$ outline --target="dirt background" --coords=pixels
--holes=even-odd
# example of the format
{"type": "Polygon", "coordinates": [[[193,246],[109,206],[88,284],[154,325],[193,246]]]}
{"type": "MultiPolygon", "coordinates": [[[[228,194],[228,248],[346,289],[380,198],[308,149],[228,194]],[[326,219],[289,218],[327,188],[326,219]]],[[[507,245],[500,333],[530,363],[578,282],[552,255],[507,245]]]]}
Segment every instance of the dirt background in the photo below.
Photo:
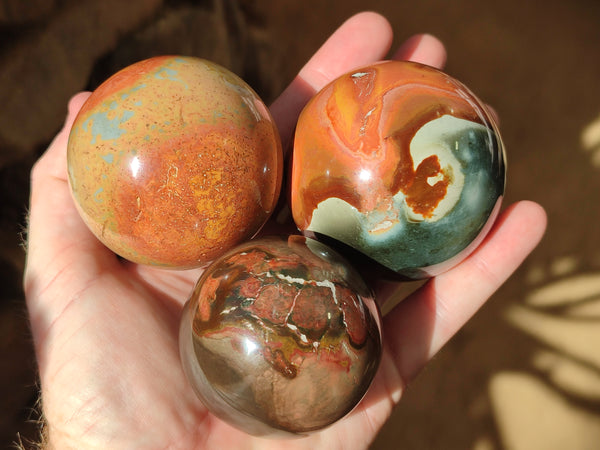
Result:
{"type": "Polygon", "coordinates": [[[505,286],[449,344],[409,388],[401,405],[373,444],[372,449],[575,450],[600,448],[600,233],[599,220],[600,156],[600,3],[596,0],[497,1],[455,0],[287,1],[265,0],[0,0],[0,317],[0,447],[8,448],[14,440],[35,437],[36,375],[21,286],[24,255],[20,242],[26,211],[29,169],[61,126],[69,97],[77,91],[92,88],[120,67],[155,54],[176,53],[206,57],[227,66],[247,80],[267,102],[271,102],[330,33],[353,13],[369,8],[387,16],[396,31],[396,45],[413,33],[430,32],[444,40],[450,54],[446,71],[461,80],[499,112],[509,161],[507,202],[526,198],[540,202],[549,214],[549,228],[543,242],[505,286]]]}

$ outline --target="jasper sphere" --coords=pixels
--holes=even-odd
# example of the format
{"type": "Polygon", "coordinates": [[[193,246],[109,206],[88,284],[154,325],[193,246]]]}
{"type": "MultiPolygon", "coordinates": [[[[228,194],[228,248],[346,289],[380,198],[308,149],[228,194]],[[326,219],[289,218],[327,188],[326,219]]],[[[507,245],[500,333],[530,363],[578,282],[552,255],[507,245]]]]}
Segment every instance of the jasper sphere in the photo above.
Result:
{"type": "Polygon", "coordinates": [[[437,274],[460,262],[479,244],[490,228],[499,210],[505,184],[505,155],[497,124],[483,103],[464,85],[446,74],[431,67],[411,62],[387,61],[353,71],[338,78],[318,93],[303,110],[298,122],[294,143],[290,198],[293,217],[299,229],[308,234],[347,246],[391,273],[410,278],[423,278],[437,274]]]}
{"type": "Polygon", "coordinates": [[[95,90],[83,106],[73,125],[68,142],[68,174],[74,200],[85,223],[100,240],[117,254],[134,262],[174,268],[185,268],[204,265],[233,246],[253,236],[265,222],[275,206],[281,186],[282,156],[279,134],[267,108],[255,92],[240,78],[222,67],[202,59],[174,56],[161,56],[138,62],[113,75],[95,90]]]}
{"type": "Polygon", "coordinates": [[[360,402],[371,383],[381,358],[381,337],[379,313],[371,292],[359,275],[335,252],[320,242],[301,236],[259,238],[238,246],[211,264],[200,278],[184,310],[180,331],[181,358],[188,378],[205,405],[217,416],[250,434],[273,437],[297,436],[320,430],[345,416],[360,402]]]}

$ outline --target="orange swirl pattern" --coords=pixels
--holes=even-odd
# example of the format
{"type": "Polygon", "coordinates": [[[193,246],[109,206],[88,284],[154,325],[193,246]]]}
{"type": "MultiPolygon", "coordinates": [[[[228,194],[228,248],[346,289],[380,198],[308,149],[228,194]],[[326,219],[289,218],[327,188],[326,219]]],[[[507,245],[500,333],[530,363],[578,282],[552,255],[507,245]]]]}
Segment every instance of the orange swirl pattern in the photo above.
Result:
{"type": "Polygon", "coordinates": [[[451,175],[442,173],[437,156],[431,156],[414,168],[409,145],[416,132],[429,122],[446,114],[488,126],[489,120],[478,108],[474,109],[475,100],[466,88],[439,71],[421,65],[393,62],[387,62],[356,71],[341,77],[321,91],[303,111],[295,139],[294,164],[292,179],[292,199],[296,200],[293,210],[295,219],[300,229],[307,229],[311,221],[312,213],[321,202],[333,196],[343,199],[363,213],[376,210],[385,211],[390,208],[391,197],[399,192],[405,193],[407,205],[427,218],[444,197],[448,184],[452,182],[451,175]],[[432,186],[426,180],[439,174],[442,179],[432,186]],[[369,174],[369,180],[360,180],[360,172],[369,174]]]}

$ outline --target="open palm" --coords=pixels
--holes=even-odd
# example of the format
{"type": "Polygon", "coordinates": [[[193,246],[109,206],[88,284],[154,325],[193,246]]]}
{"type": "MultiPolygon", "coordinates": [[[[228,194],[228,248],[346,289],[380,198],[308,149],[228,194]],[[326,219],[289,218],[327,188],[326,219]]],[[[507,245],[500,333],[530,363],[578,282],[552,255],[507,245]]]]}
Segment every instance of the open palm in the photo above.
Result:
{"type": "MultiPolygon", "coordinates": [[[[89,94],[81,93],[71,100],[66,124],[32,172],[32,190],[25,288],[40,372],[43,411],[46,419],[48,445],[59,448],[281,448],[281,442],[248,436],[211,415],[194,394],[181,369],[178,347],[178,328],[182,307],[201,271],[168,271],[121,261],[89,232],[75,210],[66,179],[66,142],[73,118],[89,94]]],[[[404,386],[503,282],[537,244],[545,227],[545,214],[538,205],[522,201],[506,209],[480,248],[458,267],[431,280],[392,310],[384,319],[384,358],[367,397],[349,416],[318,434],[284,443],[288,448],[364,448],[372,441],[400,398],[404,386]]],[[[352,69],[385,58],[393,39],[390,27],[385,19],[370,12],[352,17],[333,34],[270,108],[287,148],[299,112],[308,99],[327,82],[352,69]]],[[[397,51],[393,58],[409,59],[440,67],[446,58],[443,46],[431,36],[414,36],[397,51]]],[[[388,285],[378,291],[380,302],[391,296],[398,285],[388,285]]]]}

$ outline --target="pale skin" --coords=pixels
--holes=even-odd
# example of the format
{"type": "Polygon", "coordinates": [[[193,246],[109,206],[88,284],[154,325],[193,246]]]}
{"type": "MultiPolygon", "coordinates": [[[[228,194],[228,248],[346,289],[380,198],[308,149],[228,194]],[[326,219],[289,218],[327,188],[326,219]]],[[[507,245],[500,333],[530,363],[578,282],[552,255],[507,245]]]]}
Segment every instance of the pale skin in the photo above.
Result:
{"type": "MultiPolygon", "coordinates": [[[[505,281],[540,241],[547,223],[542,207],[526,200],[506,206],[483,244],[462,264],[427,282],[384,317],[384,356],[372,386],[362,403],[348,416],[327,429],[305,438],[283,442],[249,436],[213,416],[195,396],[180,367],[177,336],[181,310],[200,272],[163,270],[121,261],[89,232],[75,209],[68,187],[66,165],[66,142],[74,116],[90,93],[79,93],[70,101],[67,123],[32,170],[27,262],[24,283],[39,369],[43,411],[47,426],[46,445],[50,448],[75,449],[170,448],[174,449],[275,448],[306,449],[366,448],[401,399],[404,387],[505,281]]],[[[323,45],[271,107],[285,146],[290,142],[296,118],[306,101],[328,82],[349,70],[386,58],[392,42],[391,26],[382,16],[364,12],[349,19],[323,45]]],[[[442,68],[447,57],[443,45],[431,35],[415,35],[393,54],[393,59],[407,59],[442,68]]],[[[394,294],[398,286],[387,284],[376,292],[381,303],[394,294]]]]}

